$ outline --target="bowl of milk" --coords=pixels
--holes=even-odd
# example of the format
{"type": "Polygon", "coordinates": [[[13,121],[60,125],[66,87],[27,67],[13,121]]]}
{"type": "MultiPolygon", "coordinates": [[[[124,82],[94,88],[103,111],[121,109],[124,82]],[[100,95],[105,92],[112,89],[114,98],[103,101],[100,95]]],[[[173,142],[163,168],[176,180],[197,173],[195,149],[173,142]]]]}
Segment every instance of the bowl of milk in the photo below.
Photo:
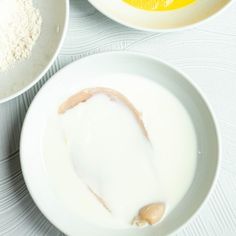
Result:
{"type": "Polygon", "coordinates": [[[152,57],[135,53],[113,52],[94,55],[75,62],[58,72],[40,91],[34,100],[26,116],[21,137],[21,161],[24,177],[28,188],[37,205],[47,218],[62,231],[69,235],[118,235],[137,236],[168,235],[183,226],[197,211],[205,201],[211,190],[216,178],[219,161],[220,146],[216,123],[209,105],[196,87],[185,75],[164,62],[152,57]]]}

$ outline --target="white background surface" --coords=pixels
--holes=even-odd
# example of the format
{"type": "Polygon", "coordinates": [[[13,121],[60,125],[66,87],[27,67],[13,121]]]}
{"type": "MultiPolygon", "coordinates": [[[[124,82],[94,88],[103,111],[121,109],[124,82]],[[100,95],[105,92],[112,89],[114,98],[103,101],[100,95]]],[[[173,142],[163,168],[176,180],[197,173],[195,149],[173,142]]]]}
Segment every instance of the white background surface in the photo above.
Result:
{"type": "Polygon", "coordinates": [[[188,74],[196,84],[200,87],[212,106],[219,124],[223,140],[223,155],[219,178],[215,188],[207,203],[195,218],[175,235],[196,236],[200,235],[221,236],[231,236],[236,235],[236,2],[222,14],[194,29],[182,32],[157,34],[138,31],[130,29],[113,22],[99,13],[85,0],[71,0],[71,13],[68,34],[62,50],[58,58],[45,77],[31,90],[16,99],[4,104],[0,105],[0,235],[58,235],[62,234],[46,220],[34,204],[29,195],[24,183],[20,168],[18,152],[20,132],[26,111],[32,99],[44,82],[53,74],[62,67],[75,60],[98,52],[117,50],[129,50],[148,53],[165,60],[188,74]]]}

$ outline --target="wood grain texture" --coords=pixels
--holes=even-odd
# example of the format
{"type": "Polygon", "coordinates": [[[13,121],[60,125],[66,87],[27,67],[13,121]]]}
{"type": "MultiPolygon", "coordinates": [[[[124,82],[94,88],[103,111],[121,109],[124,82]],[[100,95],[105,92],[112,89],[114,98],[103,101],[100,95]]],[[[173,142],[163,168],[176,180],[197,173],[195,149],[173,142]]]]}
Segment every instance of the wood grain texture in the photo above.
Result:
{"type": "Polygon", "coordinates": [[[236,4],[234,4],[222,14],[202,25],[194,29],[182,32],[157,34],[138,31],[120,25],[110,20],[98,12],[85,0],[71,0],[71,15],[68,33],[63,47],[59,56],[44,78],[30,90],[21,96],[7,103],[0,105],[0,235],[64,235],[52,226],[37,208],[31,198],[24,183],[19,162],[19,141],[22,124],[27,110],[33,98],[42,85],[59,69],[73,61],[92,54],[107,51],[120,50],[129,50],[148,53],[165,60],[185,72],[201,89],[211,104],[219,122],[223,143],[223,153],[219,179],[210,198],[194,219],[178,232],[175,236],[231,236],[236,235],[236,104],[236,4]]]}

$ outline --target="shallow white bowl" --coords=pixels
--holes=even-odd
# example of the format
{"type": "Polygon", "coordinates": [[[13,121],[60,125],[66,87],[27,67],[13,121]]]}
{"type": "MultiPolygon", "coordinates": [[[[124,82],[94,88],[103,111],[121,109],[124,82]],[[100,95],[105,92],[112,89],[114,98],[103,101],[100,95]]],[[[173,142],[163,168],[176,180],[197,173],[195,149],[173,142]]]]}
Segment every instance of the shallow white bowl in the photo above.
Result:
{"type": "Polygon", "coordinates": [[[189,5],[183,8],[177,10],[152,12],[137,9],[127,4],[122,2],[122,0],[88,0],[92,5],[105,15],[114,20],[124,25],[134,28],[142,30],[152,31],[159,32],[174,31],[188,28],[196,25],[215,15],[223,10],[227,6],[234,1],[232,0],[197,0],[197,2],[189,5]]]}
{"type": "Polygon", "coordinates": [[[64,39],[67,27],[69,15],[69,0],[33,0],[35,7],[39,9],[42,17],[42,24],[41,33],[33,48],[32,54],[29,59],[26,60],[17,64],[11,69],[10,69],[5,72],[0,72],[0,103],[2,103],[16,97],[26,91],[42,78],[52,64],[56,57],[58,53],[64,39]]]}
{"type": "Polygon", "coordinates": [[[68,235],[105,236],[143,236],[166,235],[178,229],[190,219],[196,212],[208,196],[216,177],[219,161],[220,146],[218,134],[215,122],[208,104],[198,90],[185,75],[163,62],[152,57],[134,53],[114,52],[94,55],[77,61],[64,68],[55,75],[47,82],[34,99],[28,111],[22,130],[20,148],[20,155],[23,174],[28,188],[35,202],[47,218],[62,231],[68,235]],[[50,183],[44,161],[42,149],[43,136],[48,119],[52,113],[56,111],[60,102],[83,87],[96,86],[96,84],[91,84],[91,80],[86,80],[86,78],[104,75],[110,75],[116,73],[125,73],[143,76],[165,87],[175,95],[181,101],[188,111],[194,124],[196,131],[198,143],[198,149],[202,153],[198,153],[197,166],[194,180],[190,188],[185,197],[174,211],[157,226],[138,230],[134,229],[128,230],[114,230],[97,226],[80,217],[78,212],[72,212],[66,207],[66,203],[59,202],[58,198],[50,183]]]}

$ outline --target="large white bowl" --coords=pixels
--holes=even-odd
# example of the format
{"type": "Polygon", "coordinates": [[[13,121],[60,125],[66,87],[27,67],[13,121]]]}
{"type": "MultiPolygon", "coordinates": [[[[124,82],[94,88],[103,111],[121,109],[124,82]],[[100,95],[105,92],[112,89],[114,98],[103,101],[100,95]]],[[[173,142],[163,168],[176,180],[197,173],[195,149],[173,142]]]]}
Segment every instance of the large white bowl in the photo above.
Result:
{"type": "MultiPolygon", "coordinates": [[[[68,235],[105,236],[143,236],[166,235],[178,229],[190,219],[200,207],[209,194],[215,180],[219,163],[220,147],[218,134],[214,118],[208,104],[198,90],[183,73],[178,71],[169,65],[152,57],[134,53],[114,52],[94,55],[77,61],[71,64],[60,71],[49,80],[39,92],[33,101],[26,116],[22,130],[20,146],[20,156],[22,169],[26,184],[35,202],[47,218],[62,231],[68,235]],[[87,79],[115,73],[126,73],[144,76],[157,83],[165,87],[175,95],[182,103],[189,113],[195,126],[198,143],[198,152],[197,167],[193,183],[184,198],[175,210],[157,226],[139,230],[115,230],[107,228],[102,228],[93,224],[81,217],[79,212],[68,209],[66,202],[61,203],[54,190],[49,179],[42,152],[43,140],[46,125],[51,114],[56,111],[60,102],[83,87],[96,86],[92,81],[87,79]]],[[[57,168],[57,162],[54,167],[57,168]]]]}
{"type": "Polygon", "coordinates": [[[162,12],[153,12],[141,10],[135,8],[128,5],[121,0],[88,0],[92,5],[105,15],[114,20],[126,26],[142,30],[160,32],[174,31],[184,29],[195,26],[200,23],[210,18],[223,10],[227,6],[234,1],[232,0],[196,0],[196,3],[187,6],[180,9],[162,12]]]}
{"type": "Polygon", "coordinates": [[[56,57],[58,53],[64,39],[68,23],[69,11],[69,0],[34,0],[34,5],[39,9],[42,16],[42,24],[41,33],[33,48],[32,54],[29,59],[26,60],[17,64],[11,69],[5,72],[0,72],[0,103],[2,103],[16,97],[26,91],[42,78],[52,64],[56,57]]]}

